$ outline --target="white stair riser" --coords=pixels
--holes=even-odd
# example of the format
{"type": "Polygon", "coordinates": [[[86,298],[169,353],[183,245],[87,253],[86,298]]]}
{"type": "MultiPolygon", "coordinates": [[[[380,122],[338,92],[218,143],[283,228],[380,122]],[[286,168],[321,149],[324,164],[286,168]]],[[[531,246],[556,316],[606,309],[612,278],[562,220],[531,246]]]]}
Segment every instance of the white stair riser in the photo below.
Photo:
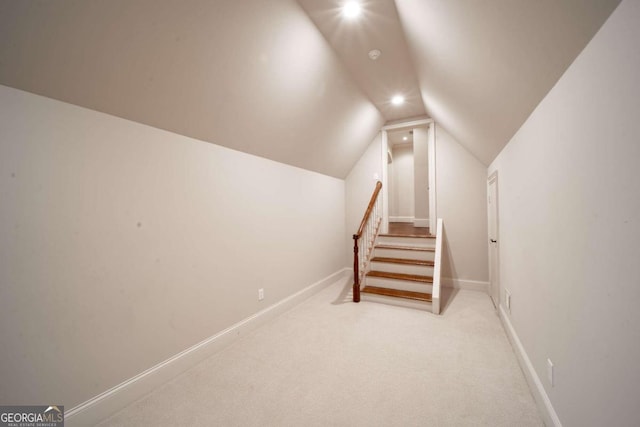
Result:
{"type": "Polygon", "coordinates": [[[371,286],[382,287],[392,289],[411,291],[415,292],[432,293],[432,284],[402,280],[384,278],[374,277],[365,277],[364,281],[366,286],[371,286]]]}
{"type": "Polygon", "coordinates": [[[399,258],[404,259],[427,260],[433,261],[435,258],[435,252],[429,251],[416,251],[410,250],[390,249],[386,249],[376,248],[374,252],[374,256],[378,257],[399,258]]]}
{"type": "Polygon", "coordinates": [[[373,294],[361,293],[361,301],[364,301],[391,305],[410,308],[427,311],[431,312],[432,308],[432,303],[423,301],[412,300],[403,298],[399,298],[373,294]]]}
{"type": "Polygon", "coordinates": [[[371,270],[397,273],[412,274],[420,275],[433,276],[433,266],[423,266],[419,265],[403,264],[383,262],[379,262],[373,261],[371,264],[371,270]]]}
{"type": "Polygon", "coordinates": [[[378,236],[377,244],[386,244],[406,246],[417,247],[422,247],[435,248],[435,238],[422,238],[402,237],[378,236]]]}

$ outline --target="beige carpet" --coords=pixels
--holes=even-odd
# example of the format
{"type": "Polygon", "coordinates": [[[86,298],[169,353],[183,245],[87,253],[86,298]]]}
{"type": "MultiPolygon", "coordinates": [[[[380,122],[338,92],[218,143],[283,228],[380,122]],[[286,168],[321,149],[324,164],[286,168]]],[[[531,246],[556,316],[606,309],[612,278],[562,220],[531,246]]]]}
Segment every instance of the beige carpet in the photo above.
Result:
{"type": "Polygon", "coordinates": [[[342,280],[326,289],[108,419],[101,426],[462,426],[539,426],[543,424],[514,354],[488,296],[483,293],[468,291],[451,291],[441,317],[413,309],[369,302],[354,304],[346,301],[350,281],[342,280]]]}

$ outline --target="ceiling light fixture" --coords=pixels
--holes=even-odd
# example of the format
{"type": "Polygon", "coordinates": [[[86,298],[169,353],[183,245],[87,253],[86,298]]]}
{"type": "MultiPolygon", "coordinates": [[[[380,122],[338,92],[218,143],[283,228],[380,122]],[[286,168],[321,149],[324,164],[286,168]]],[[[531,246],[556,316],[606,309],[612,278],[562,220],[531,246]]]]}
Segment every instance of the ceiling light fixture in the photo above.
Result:
{"type": "Polygon", "coordinates": [[[381,53],[381,51],[377,49],[374,49],[370,51],[369,50],[368,55],[370,59],[375,61],[376,60],[380,57],[381,53]]]}
{"type": "Polygon", "coordinates": [[[400,95],[396,95],[391,99],[391,103],[394,105],[400,105],[404,103],[404,97],[400,95]]]}
{"type": "Polygon", "coordinates": [[[406,137],[405,135],[402,139],[404,140],[402,141],[407,141],[408,139],[407,135],[406,137]]]}
{"type": "Polygon", "coordinates": [[[361,7],[359,3],[355,1],[348,1],[343,7],[343,15],[349,19],[353,19],[357,17],[361,14],[361,7]]]}

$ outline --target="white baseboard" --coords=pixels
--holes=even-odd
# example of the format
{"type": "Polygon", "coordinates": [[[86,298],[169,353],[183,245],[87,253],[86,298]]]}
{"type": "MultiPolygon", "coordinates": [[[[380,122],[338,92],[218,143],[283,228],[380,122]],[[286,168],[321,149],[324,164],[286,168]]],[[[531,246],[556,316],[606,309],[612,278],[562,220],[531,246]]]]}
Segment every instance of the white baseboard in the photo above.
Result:
{"type": "Polygon", "coordinates": [[[540,379],[531,362],[501,303],[499,309],[499,316],[516,355],[519,363],[527,381],[530,389],[543,418],[545,425],[548,426],[563,427],[553,407],[540,379]]]}
{"type": "Polygon", "coordinates": [[[325,287],[348,275],[353,271],[349,268],[344,268],[284,299],[183,351],[85,402],[65,412],[65,424],[69,427],[95,425],[147,394],[168,381],[226,347],[243,335],[254,330],[265,323],[293,307],[325,287]]]}
{"type": "Polygon", "coordinates": [[[488,293],[489,289],[489,282],[471,280],[457,279],[442,277],[441,280],[442,286],[457,289],[477,291],[488,293]]]}
{"type": "Polygon", "coordinates": [[[390,216],[389,218],[389,222],[396,222],[407,223],[411,223],[414,221],[414,217],[404,216],[390,216]]]}
{"type": "Polygon", "coordinates": [[[429,227],[429,219],[419,218],[415,218],[413,221],[414,227],[429,227]]]}

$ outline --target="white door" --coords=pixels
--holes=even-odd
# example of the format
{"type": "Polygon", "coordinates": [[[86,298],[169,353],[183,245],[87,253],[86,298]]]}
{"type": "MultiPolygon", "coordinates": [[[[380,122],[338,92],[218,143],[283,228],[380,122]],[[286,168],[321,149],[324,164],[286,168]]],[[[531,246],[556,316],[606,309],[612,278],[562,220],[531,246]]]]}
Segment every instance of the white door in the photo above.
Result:
{"type": "Polygon", "coordinates": [[[499,275],[499,261],[498,216],[498,176],[496,171],[488,178],[488,224],[489,266],[490,294],[496,309],[499,305],[500,292],[499,275]]]}

